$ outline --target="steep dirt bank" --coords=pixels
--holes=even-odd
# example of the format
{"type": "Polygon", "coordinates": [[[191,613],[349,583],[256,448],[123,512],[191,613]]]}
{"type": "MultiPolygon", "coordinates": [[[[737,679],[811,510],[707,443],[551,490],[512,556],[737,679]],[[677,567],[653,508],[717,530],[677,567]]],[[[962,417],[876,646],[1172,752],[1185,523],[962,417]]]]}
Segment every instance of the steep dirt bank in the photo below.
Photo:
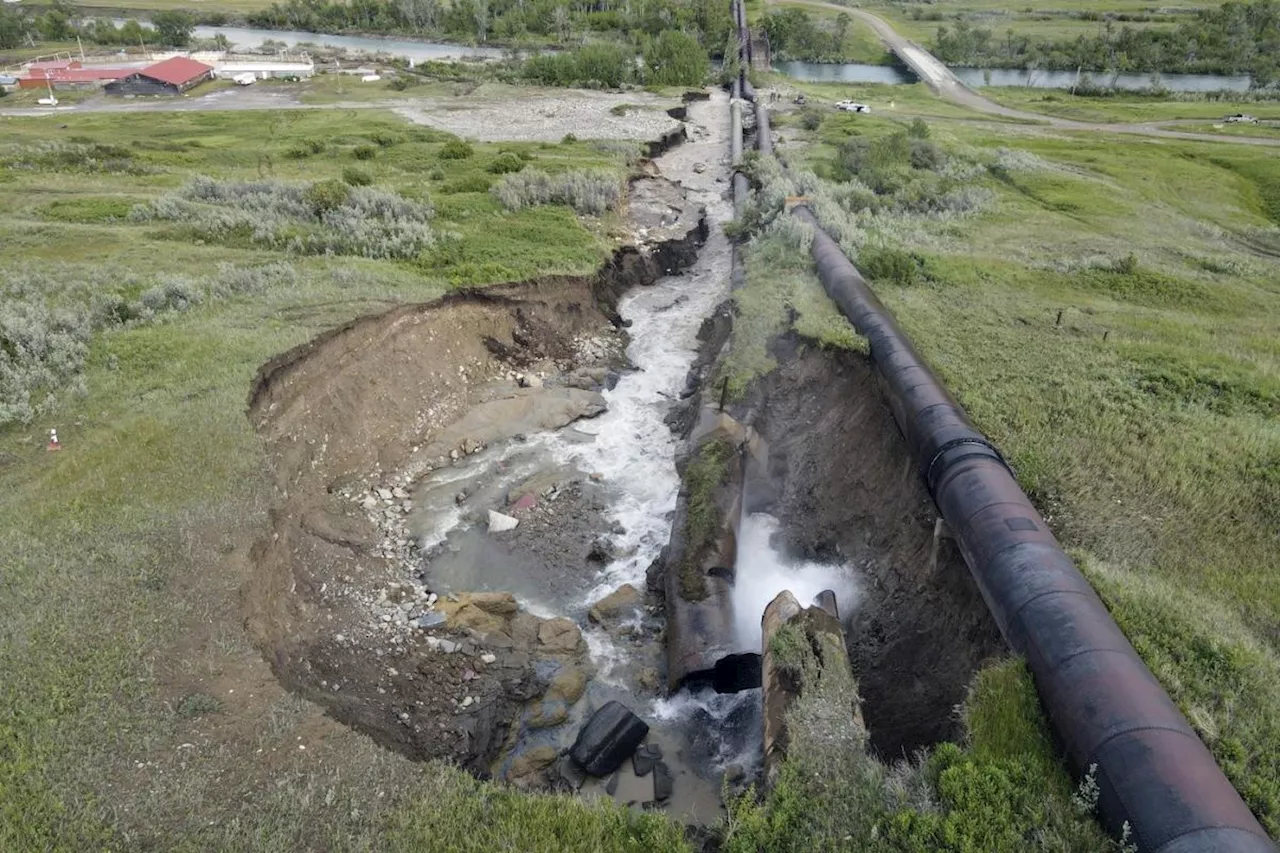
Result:
{"type": "Polygon", "coordinates": [[[768,511],[781,521],[782,549],[798,558],[853,565],[861,592],[855,611],[846,614],[848,648],[874,750],[885,759],[895,759],[927,744],[959,736],[962,728],[954,713],[974,673],[986,659],[1004,650],[1003,642],[957,549],[946,536],[936,537],[938,514],[909,456],[867,359],[857,353],[822,351],[788,335],[774,345],[779,367],[755,385],[747,401],[734,409],[768,441],[771,467],[767,487],[749,491],[747,511],[768,511]]]}
{"type": "MultiPolygon", "coordinates": [[[[526,703],[539,714],[551,704],[576,702],[590,669],[580,629],[568,619],[533,617],[506,594],[447,595],[420,574],[424,558],[406,520],[420,491],[449,482],[451,470],[495,447],[596,414],[606,405],[598,391],[623,364],[626,335],[616,311],[620,293],[691,263],[707,230],[699,207],[688,202],[679,186],[657,177],[633,183],[629,213],[637,244],[622,248],[596,276],[551,278],[460,293],[351,322],[265,364],[251,390],[249,416],[265,442],[279,492],[270,536],[253,550],[257,572],[242,592],[248,629],[285,685],[323,705],[333,716],[413,758],[447,758],[486,776],[526,703]]],[[[547,516],[561,511],[587,534],[556,540],[543,549],[524,547],[534,561],[577,560],[587,569],[593,524],[601,524],[593,480],[569,474],[568,481],[537,487],[537,506],[497,505],[529,522],[511,535],[512,544],[548,525],[547,516]]],[[[457,510],[482,523],[490,506],[460,493],[457,510]]],[[[507,768],[509,779],[542,769],[507,768]]]]}

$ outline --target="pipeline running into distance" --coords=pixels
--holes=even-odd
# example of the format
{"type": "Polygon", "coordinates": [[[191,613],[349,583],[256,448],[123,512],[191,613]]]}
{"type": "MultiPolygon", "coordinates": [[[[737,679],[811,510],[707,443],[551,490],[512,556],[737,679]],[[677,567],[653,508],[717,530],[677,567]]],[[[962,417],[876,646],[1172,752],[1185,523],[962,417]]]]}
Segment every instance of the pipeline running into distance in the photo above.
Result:
{"type": "MultiPolygon", "coordinates": [[[[1092,769],[1099,789],[1098,809],[1105,823],[1118,834],[1126,824],[1142,853],[1276,853],[1276,848],[1194,730],[1131,645],[1093,589],[1066,554],[1021,488],[996,447],[973,425],[839,246],[822,228],[812,210],[802,203],[792,213],[813,227],[812,255],[825,290],[870,346],[871,357],[897,423],[940,512],[953,533],[988,606],[1009,646],[1026,658],[1045,709],[1074,769],[1083,776],[1092,769]]],[[[772,151],[766,104],[756,101],[757,148],[764,154],[772,151]]],[[[741,45],[750,44],[741,3],[732,1],[741,45]]]]}

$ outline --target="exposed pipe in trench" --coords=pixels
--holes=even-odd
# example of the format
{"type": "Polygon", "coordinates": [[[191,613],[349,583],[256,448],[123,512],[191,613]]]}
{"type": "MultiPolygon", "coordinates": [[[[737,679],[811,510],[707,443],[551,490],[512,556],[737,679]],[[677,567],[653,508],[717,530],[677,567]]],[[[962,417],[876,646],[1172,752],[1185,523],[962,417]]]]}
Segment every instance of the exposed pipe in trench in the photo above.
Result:
{"type": "MultiPolygon", "coordinates": [[[[970,421],[833,238],[824,231],[810,207],[800,203],[791,213],[813,227],[812,255],[824,288],[868,345],[894,415],[943,518],[948,522],[987,604],[1010,648],[1025,656],[1051,722],[1078,774],[1093,769],[1100,792],[1098,806],[1104,822],[1117,834],[1127,824],[1139,849],[1153,853],[1274,853],[1277,849],[1216,763],[1213,756],[1133,648],[1087,580],[1078,571],[1020,487],[998,450],[970,421]]],[[[757,146],[764,154],[772,151],[766,105],[756,101],[757,146]]],[[[742,3],[732,0],[741,40],[747,40],[742,3]]]]}

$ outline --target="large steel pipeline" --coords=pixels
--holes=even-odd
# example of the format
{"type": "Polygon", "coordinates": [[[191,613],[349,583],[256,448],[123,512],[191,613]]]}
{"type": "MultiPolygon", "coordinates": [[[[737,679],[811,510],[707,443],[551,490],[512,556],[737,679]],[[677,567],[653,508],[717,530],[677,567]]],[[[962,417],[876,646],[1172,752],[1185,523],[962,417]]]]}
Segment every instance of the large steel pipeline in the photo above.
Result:
{"type": "MultiPolygon", "coordinates": [[[[835,241],[822,230],[812,210],[802,203],[792,213],[813,227],[812,255],[826,291],[867,343],[893,413],[943,518],[948,522],[986,602],[1011,648],[1025,656],[1050,720],[1078,774],[1093,773],[1099,788],[1098,809],[1105,823],[1118,834],[1127,823],[1133,840],[1144,853],[1275,853],[1276,848],[1193,729],[1131,645],[1093,589],[1065,553],[1021,488],[996,447],[976,429],[835,241]]],[[[757,102],[757,145],[771,151],[766,109],[757,102]]]]}

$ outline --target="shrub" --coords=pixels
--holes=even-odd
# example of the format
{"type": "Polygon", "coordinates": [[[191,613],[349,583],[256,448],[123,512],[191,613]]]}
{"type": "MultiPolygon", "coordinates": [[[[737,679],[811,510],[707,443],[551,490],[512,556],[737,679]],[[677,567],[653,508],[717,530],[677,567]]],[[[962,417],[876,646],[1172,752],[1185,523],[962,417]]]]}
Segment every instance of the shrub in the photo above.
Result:
{"type": "Polygon", "coordinates": [[[137,162],[133,149],[89,141],[77,142],[56,141],[18,147],[7,152],[0,160],[0,165],[16,171],[33,171],[141,175],[150,173],[155,170],[137,162]]]}
{"type": "Polygon", "coordinates": [[[488,192],[492,184],[491,179],[480,174],[475,174],[462,177],[445,185],[442,190],[447,194],[468,193],[479,193],[488,192]]]}
{"type": "Polygon", "coordinates": [[[376,131],[368,135],[369,139],[378,146],[384,148],[391,147],[403,141],[398,135],[384,131],[376,131]]]}
{"type": "Polygon", "coordinates": [[[474,148],[464,140],[454,139],[445,143],[442,147],[438,155],[441,159],[450,160],[457,160],[468,159],[474,155],[474,148]]]}
{"type": "Polygon", "coordinates": [[[518,172],[524,168],[525,164],[524,160],[517,154],[508,151],[500,153],[485,169],[492,174],[505,174],[518,172]]]}
{"type": "Polygon", "coordinates": [[[444,180],[446,176],[444,170],[438,167],[434,167],[428,174],[428,179],[434,181],[440,181],[444,180]]]}
{"type": "Polygon", "coordinates": [[[138,300],[146,310],[152,313],[160,313],[166,311],[185,311],[202,301],[201,294],[194,283],[183,277],[174,277],[143,292],[138,300]]]}
{"type": "Polygon", "coordinates": [[[649,40],[644,47],[645,82],[651,85],[668,86],[700,86],[706,79],[709,69],[709,61],[706,51],[694,36],[680,29],[665,29],[654,39],[649,40]]]}
{"type": "Polygon", "coordinates": [[[823,118],[820,112],[815,109],[809,108],[802,110],[801,119],[801,124],[803,128],[809,131],[817,131],[822,124],[823,118]]]}
{"type": "Polygon", "coordinates": [[[396,91],[406,91],[411,85],[408,79],[404,77],[396,77],[387,83],[389,89],[396,91]]]}
{"type": "Polygon", "coordinates": [[[872,280],[878,282],[892,282],[901,286],[912,286],[924,280],[923,259],[914,254],[892,248],[867,246],[858,254],[857,263],[859,270],[872,280]]]}
{"type": "Polygon", "coordinates": [[[161,197],[150,205],[136,206],[130,213],[131,222],[166,221],[184,223],[201,236],[217,240],[244,240],[297,254],[352,255],[370,258],[397,259],[414,257],[434,240],[428,223],[433,213],[429,204],[370,187],[353,187],[335,179],[306,185],[275,181],[223,182],[200,176],[176,192],[161,197]]]}
{"type": "Polygon", "coordinates": [[[543,54],[527,59],[521,68],[521,77],[543,85],[588,88],[618,88],[634,79],[635,71],[634,55],[632,51],[619,45],[598,43],[586,45],[575,50],[556,54],[543,54]]]}
{"type": "Polygon", "coordinates": [[[358,160],[371,160],[375,158],[377,154],[377,149],[374,145],[362,144],[355,147],[352,152],[353,156],[358,160]]]}
{"type": "Polygon", "coordinates": [[[912,167],[919,170],[938,171],[945,165],[946,157],[940,146],[930,140],[912,137],[909,144],[909,159],[912,167]]]}
{"type": "Polygon", "coordinates": [[[552,176],[540,170],[530,169],[505,177],[493,190],[495,197],[511,211],[528,207],[547,204],[565,204],[581,214],[600,215],[619,204],[622,194],[619,180],[612,173],[596,170],[573,171],[552,176]]]}
{"type": "Polygon", "coordinates": [[[1110,266],[1111,271],[1118,274],[1131,276],[1137,274],[1139,270],[1139,263],[1138,259],[1134,253],[1130,252],[1124,257],[1115,259],[1110,266]]]}
{"type": "Polygon", "coordinates": [[[930,130],[928,124],[922,118],[916,117],[912,121],[908,127],[907,133],[910,138],[917,139],[928,139],[930,135],[930,130]]]}
{"type": "Polygon", "coordinates": [[[304,159],[313,155],[322,153],[326,148],[326,141],[319,139],[313,138],[302,141],[291,146],[285,151],[285,155],[294,159],[304,159]]]}
{"type": "Polygon", "coordinates": [[[578,139],[574,133],[568,133],[562,138],[561,143],[564,144],[572,144],[578,142],[578,139]]]}
{"type": "Polygon", "coordinates": [[[373,178],[367,171],[355,166],[349,166],[343,169],[343,181],[350,186],[370,186],[373,182],[373,178]]]}
{"type": "Polygon", "coordinates": [[[347,202],[350,192],[346,185],[336,180],[329,180],[311,184],[304,192],[304,198],[318,216],[330,211],[337,209],[347,202]]]}

